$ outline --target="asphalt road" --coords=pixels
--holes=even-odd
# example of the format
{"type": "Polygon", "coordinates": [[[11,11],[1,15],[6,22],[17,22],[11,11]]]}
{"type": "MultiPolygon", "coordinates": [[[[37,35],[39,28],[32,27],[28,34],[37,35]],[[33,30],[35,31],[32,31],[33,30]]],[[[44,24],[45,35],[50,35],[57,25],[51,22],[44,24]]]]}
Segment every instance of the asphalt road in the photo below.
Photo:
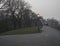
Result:
{"type": "Polygon", "coordinates": [[[60,31],[54,29],[46,26],[43,27],[43,32],[41,33],[30,34],[20,35],[12,35],[0,36],[0,46],[60,46],[60,31]]]}

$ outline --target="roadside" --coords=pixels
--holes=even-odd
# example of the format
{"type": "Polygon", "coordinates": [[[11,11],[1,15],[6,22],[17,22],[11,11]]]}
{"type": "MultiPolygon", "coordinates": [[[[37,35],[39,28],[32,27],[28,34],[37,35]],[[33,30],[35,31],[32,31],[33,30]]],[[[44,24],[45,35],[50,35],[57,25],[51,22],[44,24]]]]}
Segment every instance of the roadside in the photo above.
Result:
{"type": "Polygon", "coordinates": [[[10,35],[0,36],[0,46],[60,46],[60,32],[57,30],[47,26],[44,26],[43,28],[43,32],[41,33],[31,34],[19,35],[10,35]]]}
{"type": "Polygon", "coordinates": [[[14,30],[9,31],[2,33],[0,33],[0,35],[11,35],[22,34],[28,34],[37,33],[38,31],[38,27],[25,27],[27,28],[22,28],[14,30]]]}

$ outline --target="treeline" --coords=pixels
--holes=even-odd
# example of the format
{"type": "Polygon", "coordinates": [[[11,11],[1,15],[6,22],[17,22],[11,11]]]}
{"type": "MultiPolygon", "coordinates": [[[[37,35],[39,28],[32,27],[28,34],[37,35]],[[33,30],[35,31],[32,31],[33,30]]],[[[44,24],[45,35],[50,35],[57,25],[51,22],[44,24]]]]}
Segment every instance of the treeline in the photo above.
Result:
{"type": "Polygon", "coordinates": [[[0,9],[0,32],[3,32],[8,31],[13,29],[22,28],[26,27],[37,26],[39,20],[40,23],[40,18],[42,17],[38,17],[36,13],[33,12],[30,8],[31,6],[23,0],[6,0],[4,1],[0,1],[1,4],[2,2],[2,5],[0,9]]]}
{"type": "Polygon", "coordinates": [[[60,26],[59,21],[53,18],[49,19],[48,18],[46,22],[48,25],[49,26],[58,30],[60,30],[60,26]]]}

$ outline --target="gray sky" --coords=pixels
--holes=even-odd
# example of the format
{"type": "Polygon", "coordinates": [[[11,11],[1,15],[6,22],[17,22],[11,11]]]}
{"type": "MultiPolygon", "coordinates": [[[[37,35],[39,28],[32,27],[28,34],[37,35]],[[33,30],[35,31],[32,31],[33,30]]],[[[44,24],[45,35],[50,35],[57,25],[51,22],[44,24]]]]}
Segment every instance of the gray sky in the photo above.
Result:
{"type": "Polygon", "coordinates": [[[31,9],[35,12],[38,13],[40,13],[41,16],[44,16],[42,17],[46,19],[49,18],[54,18],[58,20],[60,20],[60,0],[24,0],[28,2],[29,2],[32,7],[31,9]]]}

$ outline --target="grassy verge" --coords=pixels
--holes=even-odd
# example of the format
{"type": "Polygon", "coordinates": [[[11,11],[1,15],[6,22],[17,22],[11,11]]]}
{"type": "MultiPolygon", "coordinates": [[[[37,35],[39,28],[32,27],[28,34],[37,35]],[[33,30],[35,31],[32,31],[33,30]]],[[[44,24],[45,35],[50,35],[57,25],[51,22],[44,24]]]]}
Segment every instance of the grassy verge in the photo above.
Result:
{"type": "Polygon", "coordinates": [[[60,31],[60,25],[56,26],[51,26],[51,27],[60,31]]]}
{"type": "Polygon", "coordinates": [[[21,34],[29,34],[38,32],[37,29],[37,27],[26,27],[28,28],[24,28],[13,30],[7,32],[1,33],[0,34],[1,35],[10,35],[21,34]]]}
{"type": "Polygon", "coordinates": [[[53,27],[56,29],[60,31],[60,26],[55,26],[57,27],[53,27]]]}

